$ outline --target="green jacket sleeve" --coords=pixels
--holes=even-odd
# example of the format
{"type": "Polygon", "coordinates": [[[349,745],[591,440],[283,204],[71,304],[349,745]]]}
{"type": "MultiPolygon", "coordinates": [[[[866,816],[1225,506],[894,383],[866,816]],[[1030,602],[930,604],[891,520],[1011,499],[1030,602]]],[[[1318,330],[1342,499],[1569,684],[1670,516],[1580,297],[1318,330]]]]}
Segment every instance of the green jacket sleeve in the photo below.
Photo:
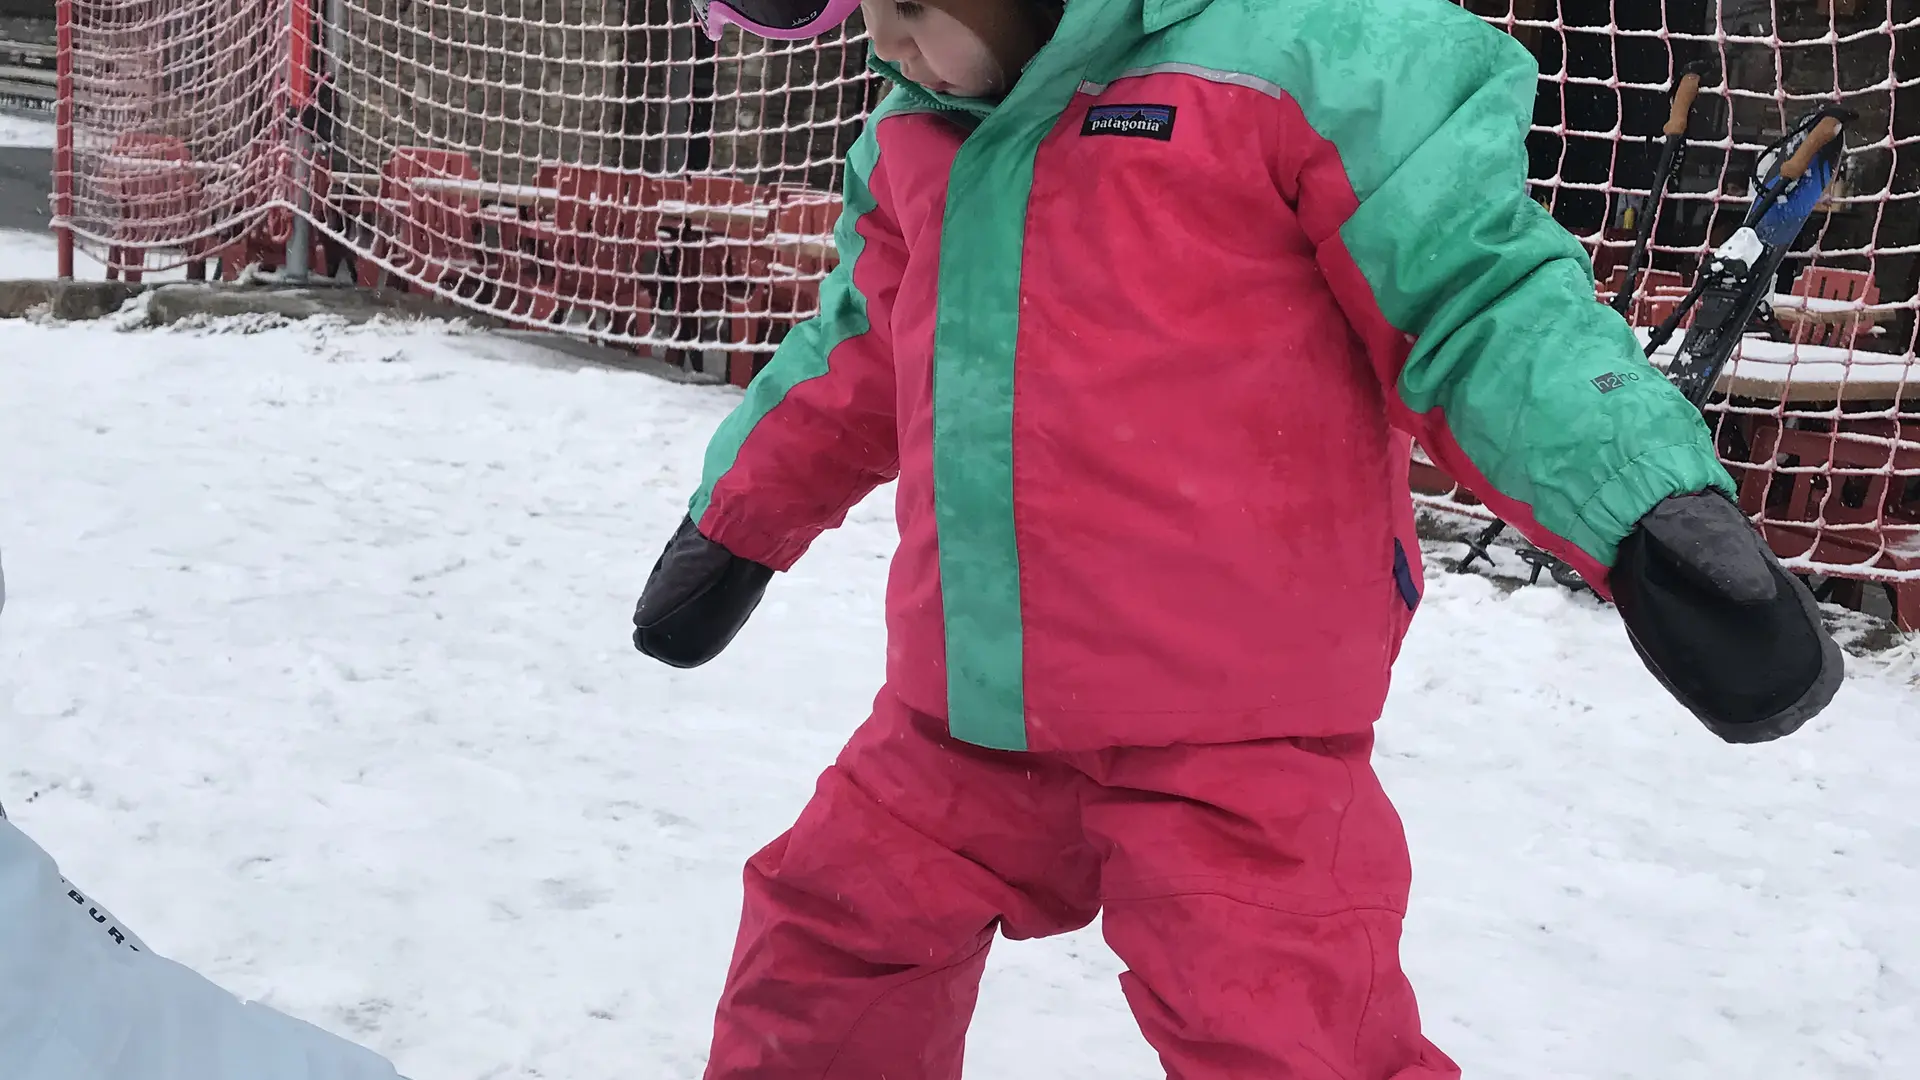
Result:
{"type": "Polygon", "coordinates": [[[875,487],[897,475],[896,388],[889,328],[893,298],[906,257],[899,230],[875,196],[878,151],[871,124],[849,155],[844,186],[844,208],[834,234],[841,261],[821,284],[819,315],[793,328],[712,438],[705,457],[702,484],[691,500],[690,514],[704,535],[740,556],[783,570],[789,568],[823,530],[840,525],[849,509],[875,487]]]}
{"type": "Polygon", "coordinates": [[[1535,543],[1567,559],[1599,585],[1619,543],[1646,512],[1668,495],[1731,486],[1699,413],[1649,364],[1625,320],[1595,299],[1591,267],[1582,246],[1528,195],[1525,142],[1533,107],[1538,67],[1519,43],[1451,5],[1355,0],[1374,22],[1361,47],[1371,61],[1356,65],[1339,41],[1322,41],[1302,108],[1322,142],[1305,158],[1300,187],[1303,219],[1316,229],[1320,260],[1384,384],[1390,411],[1437,462],[1535,543]]]}

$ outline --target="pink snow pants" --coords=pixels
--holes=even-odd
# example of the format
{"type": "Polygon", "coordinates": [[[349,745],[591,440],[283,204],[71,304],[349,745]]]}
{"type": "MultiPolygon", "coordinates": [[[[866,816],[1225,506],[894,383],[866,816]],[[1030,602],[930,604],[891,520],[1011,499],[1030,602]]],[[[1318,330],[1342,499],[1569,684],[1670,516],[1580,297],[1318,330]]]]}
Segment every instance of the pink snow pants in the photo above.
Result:
{"type": "Polygon", "coordinates": [[[718,1013],[707,1080],[960,1080],[964,1039],[995,930],[1019,940],[1086,927],[1102,911],[1105,939],[1128,968],[1120,983],[1140,1026],[1173,1080],[1441,1080],[1460,1076],[1457,1066],[1422,1036],[1413,992],[1399,965],[1398,946],[1410,872],[1402,826],[1369,765],[1372,735],[1049,755],[996,752],[952,740],[941,720],[913,712],[883,690],[872,715],[826,772],[795,826],[748,862],[742,923],[718,1013]]]}

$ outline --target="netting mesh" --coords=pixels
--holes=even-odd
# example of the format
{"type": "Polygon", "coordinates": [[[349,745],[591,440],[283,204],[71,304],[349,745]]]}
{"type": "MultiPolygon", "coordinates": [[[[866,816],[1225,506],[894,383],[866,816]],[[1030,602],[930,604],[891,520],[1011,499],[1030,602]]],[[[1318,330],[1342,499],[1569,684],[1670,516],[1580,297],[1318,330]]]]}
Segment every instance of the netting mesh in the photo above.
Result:
{"type": "Polygon", "coordinates": [[[817,308],[817,284],[837,258],[832,243],[842,159],[878,95],[858,27],[799,45],[734,36],[713,44],[672,0],[64,0],[70,151],[58,155],[56,216],[81,251],[130,276],[174,268],[233,275],[303,259],[311,273],[436,293],[517,325],[551,328],[751,369],[793,324],[817,308]],[[294,237],[303,218],[308,245],[294,237]]]}
{"type": "Polygon", "coordinates": [[[150,259],[177,264],[192,255],[212,251],[222,237],[261,217],[272,196],[248,175],[255,158],[277,142],[276,121],[285,111],[286,4],[257,0],[206,0],[193,3],[122,3],[62,5],[63,35],[76,44],[60,56],[61,82],[62,149],[56,165],[59,215],[90,253],[117,268],[139,267],[150,259]]]}
{"type": "Polygon", "coordinates": [[[745,355],[768,353],[784,328],[816,308],[817,283],[832,262],[840,162],[877,90],[864,69],[864,48],[840,35],[796,47],[734,36],[716,48],[665,0],[477,0],[471,3],[417,2],[339,5],[320,33],[315,68],[325,76],[311,110],[314,141],[331,150],[323,231],[349,249],[363,282],[394,276],[521,322],[684,353],[722,348],[745,355]]]}
{"type": "MultiPolygon", "coordinates": [[[[769,43],[732,33],[716,46],[689,22],[683,0],[60,0],[66,35],[56,217],[82,251],[121,272],[216,265],[227,275],[304,260],[314,273],[433,292],[518,325],[557,328],[750,375],[787,329],[812,311],[832,252],[840,161],[881,88],[866,71],[859,27],[805,44],[769,43]],[[309,246],[296,242],[295,221],[311,222],[309,246]]],[[[1745,212],[1757,152],[1811,108],[1836,99],[1855,110],[1842,179],[1803,234],[1779,279],[1774,333],[1747,337],[1712,414],[1723,455],[1775,546],[1805,567],[1906,584],[1920,622],[1920,405],[1912,401],[1920,231],[1920,0],[1467,0],[1467,5],[1526,44],[1543,71],[1529,151],[1534,194],[1589,247],[1606,298],[1646,204],[1676,70],[1702,59],[1716,68],[1695,107],[1686,164],[1660,214],[1632,322],[1654,324],[1745,212]]],[[[1423,502],[1456,511],[1476,509],[1444,476],[1416,467],[1423,502]]]]}

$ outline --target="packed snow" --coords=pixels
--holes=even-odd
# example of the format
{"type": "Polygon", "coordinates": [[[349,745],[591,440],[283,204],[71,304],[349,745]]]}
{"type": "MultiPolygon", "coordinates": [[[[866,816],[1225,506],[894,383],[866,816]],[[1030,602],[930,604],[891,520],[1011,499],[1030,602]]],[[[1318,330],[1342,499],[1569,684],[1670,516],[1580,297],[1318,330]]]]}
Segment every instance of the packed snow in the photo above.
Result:
{"type": "Polygon", "coordinates": [[[51,148],[55,146],[55,126],[50,119],[0,111],[0,147],[51,148]]]}
{"type": "MultiPolygon", "coordinates": [[[[58,250],[56,240],[48,233],[23,233],[0,230],[0,280],[15,280],[53,277],[56,271],[58,250]]],[[[74,276],[80,280],[101,281],[107,278],[105,266],[82,255],[75,258],[74,276]]],[[[185,268],[171,267],[163,270],[146,273],[144,278],[148,283],[185,280],[185,268]]],[[[0,539],[0,550],[4,550],[4,541],[0,539]]]]}
{"type": "MultiPolygon", "coordinates": [[[[57,245],[53,237],[47,234],[0,231],[0,280],[15,280],[54,276],[57,264],[57,245]]],[[[76,276],[83,276],[86,266],[76,266],[76,276]]],[[[99,277],[104,278],[103,268],[99,277]]]]}
{"type": "MultiPolygon", "coordinates": [[[[739,864],[792,819],[882,676],[882,588],[893,532],[888,491],[878,492],[785,577],[730,652],[705,669],[678,673],[643,660],[628,644],[631,603],[695,482],[704,440],[738,394],[555,362],[538,346],[448,327],[255,322],[179,332],[0,322],[0,536],[10,600],[0,624],[0,799],[20,824],[153,945],[219,981],[387,1053],[415,1080],[690,1080],[698,1075],[736,923],[739,864]]],[[[1920,669],[1911,643],[1859,660],[1830,712],[1787,741],[1751,748],[1717,743],[1643,672],[1610,613],[1590,597],[1446,573],[1431,549],[1429,587],[1381,727],[1380,768],[1411,833],[1417,878],[1405,949],[1432,1036],[1477,1078],[1885,1078],[1920,1067],[1920,669]]],[[[968,1077],[996,1080],[1144,1080],[1161,1074],[1123,1007],[1115,962],[1094,932],[997,949],[969,1046],[968,1077]]],[[[0,244],[0,264],[32,263],[37,241],[0,244]]]]}

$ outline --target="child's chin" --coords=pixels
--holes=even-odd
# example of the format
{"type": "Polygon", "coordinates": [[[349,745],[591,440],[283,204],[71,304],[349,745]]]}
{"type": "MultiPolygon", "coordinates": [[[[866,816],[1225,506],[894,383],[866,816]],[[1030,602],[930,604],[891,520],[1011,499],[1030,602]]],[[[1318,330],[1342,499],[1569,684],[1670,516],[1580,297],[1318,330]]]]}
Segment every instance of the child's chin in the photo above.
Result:
{"type": "Polygon", "coordinates": [[[985,83],[968,83],[966,84],[943,84],[939,92],[952,97],[967,99],[991,98],[999,93],[997,86],[985,83]]]}

